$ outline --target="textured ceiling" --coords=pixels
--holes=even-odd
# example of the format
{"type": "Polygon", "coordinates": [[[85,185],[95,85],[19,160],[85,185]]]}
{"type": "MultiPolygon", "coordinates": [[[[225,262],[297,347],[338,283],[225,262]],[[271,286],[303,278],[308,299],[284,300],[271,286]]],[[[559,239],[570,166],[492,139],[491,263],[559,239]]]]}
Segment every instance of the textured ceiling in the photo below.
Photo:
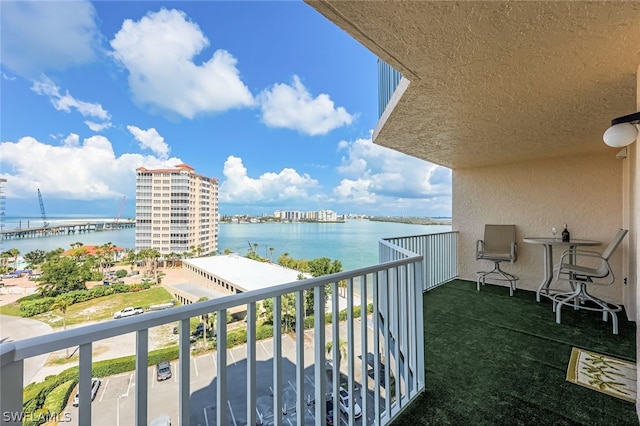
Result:
{"type": "Polygon", "coordinates": [[[547,157],[610,150],[602,141],[602,134],[612,118],[637,111],[636,76],[640,62],[640,2],[593,2],[571,1],[513,2],[383,1],[305,0],[309,4],[411,80],[409,86],[377,135],[375,142],[425,160],[453,168],[475,167],[547,157]]]}

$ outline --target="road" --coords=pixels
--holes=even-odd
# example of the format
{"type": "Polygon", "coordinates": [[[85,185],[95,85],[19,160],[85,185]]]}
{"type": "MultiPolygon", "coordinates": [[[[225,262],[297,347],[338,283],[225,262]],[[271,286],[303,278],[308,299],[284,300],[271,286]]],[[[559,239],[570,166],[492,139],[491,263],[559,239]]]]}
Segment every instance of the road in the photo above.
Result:
{"type": "MultiPolygon", "coordinates": [[[[48,324],[32,319],[12,316],[0,315],[0,343],[9,342],[51,333],[52,329],[48,324]]],[[[26,359],[24,363],[24,383],[30,383],[43,366],[49,355],[47,354],[26,359]]]]}

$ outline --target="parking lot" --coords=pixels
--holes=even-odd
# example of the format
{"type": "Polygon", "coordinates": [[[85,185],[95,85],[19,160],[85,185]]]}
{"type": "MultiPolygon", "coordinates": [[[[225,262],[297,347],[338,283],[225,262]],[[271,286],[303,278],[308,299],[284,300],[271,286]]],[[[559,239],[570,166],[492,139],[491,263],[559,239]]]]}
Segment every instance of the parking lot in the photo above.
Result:
{"type": "MultiPolygon", "coordinates": [[[[92,406],[92,425],[121,426],[134,424],[135,410],[135,372],[122,374],[104,378],[92,406]]],[[[191,358],[190,372],[191,400],[191,424],[198,426],[216,426],[216,352],[203,355],[191,358]]],[[[246,344],[228,349],[227,358],[228,401],[229,425],[246,425],[246,344]]],[[[178,374],[177,361],[171,361],[172,378],[161,382],[156,381],[155,366],[148,368],[148,419],[162,415],[169,415],[177,424],[178,414],[178,374]]],[[[272,366],[273,346],[271,338],[256,343],[257,393],[257,406],[258,416],[266,426],[273,423],[273,370],[272,366]]],[[[296,406],[297,391],[295,380],[295,336],[283,335],[282,351],[283,355],[282,366],[283,387],[281,393],[283,402],[284,424],[296,425],[297,421],[296,406]]],[[[315,380],[312,361],[314,356],[313,330],[308,330],[305,336],[305,376],[303,393],[305,401],[314,398],[315,380]]],[[[305,424],[312,425],[316,424],[313,405],[306,406],[305,424]]],[[[358,390],[362,382],[360,358],[355,358],[356,381],[358,390]]],[[[69,404],[66,409],[71,415],[71,425],[77,425],[77,408],[69,404]]],[[[363,418],[372,417],[373,397],[369,391],[369,412],[356,422],[361,425],[363,418]]],[[[331,390],[331,368],[328,376],[321,378],[327,381],[327,391],[331,390]]],[[[355,353],[360,354],[359,339],[355,339],[355,353]]],[[[341,335],[346,336],[346,327],[341,324],[341,335]]],[[[346,416],[342,414],[340,424],[347,424],[346,416]]],[[[341,367],[342,372],[346,372],[346,361],[341,367]]],[[[358,394],[355,398],[358,404],[362,405],[358,394]]],[[[359,319],[354,326],[360,327],[359,319]]]]}

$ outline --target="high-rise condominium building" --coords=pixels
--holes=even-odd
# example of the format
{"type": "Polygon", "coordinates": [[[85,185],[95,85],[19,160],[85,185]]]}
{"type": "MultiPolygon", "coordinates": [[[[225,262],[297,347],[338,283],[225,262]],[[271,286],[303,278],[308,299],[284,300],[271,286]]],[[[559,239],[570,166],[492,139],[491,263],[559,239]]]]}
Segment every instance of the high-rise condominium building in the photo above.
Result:
{"type": "Polygon", "coordinates": [[[174,168],[149,170],[143,167],[136,169],[136,223],[135,246],[136,250],[151,248],[158,250],[161,254],[193,252],[204,254],[217,250],[218,224],[218,180],[196,174],[193,168],[185,164],[179,164],[174,168]]]}

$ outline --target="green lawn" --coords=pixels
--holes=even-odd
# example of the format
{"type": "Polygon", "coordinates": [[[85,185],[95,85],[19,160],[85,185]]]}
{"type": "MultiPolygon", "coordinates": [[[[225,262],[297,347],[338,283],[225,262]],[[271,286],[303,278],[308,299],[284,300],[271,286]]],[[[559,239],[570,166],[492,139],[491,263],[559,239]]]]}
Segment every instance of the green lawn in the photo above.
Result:
{"type": "MultiPolygon", "coordinates": [[[[121,293],[94,299],[72,305],[67,309],[67,325],[71,325],[78,324],[90,321],[100,321],[113,318],[113,313],[128,306],[141,307],[145,309],[151,305],[166,303],[171,300],[171,294],[161,287],[157,287],[146,290],[130,293],[121,293]]],[[[62,313],[58,310],[48,312],[34,316],[33,319],[39,320],[49,324],[55,328],[62,327],[62,313]]],[[[1,309],[0,313],[4,313],[1,309]]]]}
{"type": "Polygon", "coordinates": [[[0,306],[0,315],[21,316],[21,314],[19,308],[19,304],[15,303],[11,303],[6,305],[0,306]]]}

